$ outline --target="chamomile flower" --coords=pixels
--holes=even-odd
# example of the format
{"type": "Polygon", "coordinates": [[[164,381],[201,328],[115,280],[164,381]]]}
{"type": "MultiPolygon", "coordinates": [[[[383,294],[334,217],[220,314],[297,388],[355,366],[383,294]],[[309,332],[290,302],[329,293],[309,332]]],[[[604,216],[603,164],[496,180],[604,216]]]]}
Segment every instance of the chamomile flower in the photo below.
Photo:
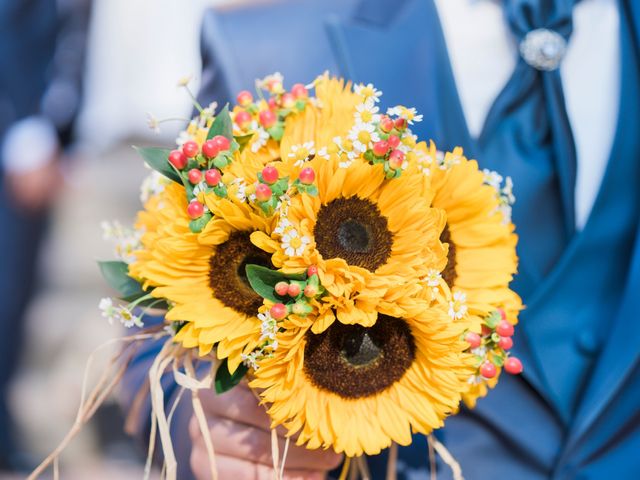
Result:
{"type": "Polygon", "coordinates": [[[134,252],[142,247],[141,242],[142,232],[134,229],[125,227],[116,221],[112,222],[102,221],[101,225],[103,232],[103,239],[115,242],[114,253],[118,259],[126,263],[131,263],[136,260],[134,252]]]}
{"type": "Polygon", "coordinates": [[[163,191],[165,187],[171,183],[171,180],[153,169],[148,176],[142,182],[140,190],[140,200],[144,205],[150,198],[159,194],[163,191]]]}
{"type": "Polygon", "coordinates": [[[355,117],[357,123],[371,123],[378,122],[380,119],[379,109],[372,100],[368,99],[367,101],[362,104],[356,106],[356,110],[355,117]]]}
{"type": "Polygon", "coordinates": [[[374,125],[370,123],[365,123],[357,122],[350,131],[347,137],[353,143],[353,149],[363,154],[370,146],[371,142],[376,142],[380,140],[379,136],[374,125]]]}
{"type": "Polygon", "coordinates": [[[499,192],[503,179],[503,177],[498,173],[494,171],[487,169],[483,169],[484,179],[484,183],[491,186],[499,192]]]}
{"type": "Polygon", "coordinates": [[[467,299],[466,294],[460,291],[456,291],[453,296],[453,299],[449,303],[449,308],[448,313],[452,320],[458,320],[463,318],[467,315],[468,311],[468,307],[466,303],[467,299]]]}
{"type": "Polygon", "coordinates": [[[379,97],[382,95],[382,92],[374,87],[372,83],[366,84],[368,85],[360,84],[354,86],[354,92],[357,94],[362,96],[365,100],[365,101],[370,99],[376,103],[380,101],[379,97]]]}
{"type": "Polygon", "coordinates": [[[311,157],[315,155],[316,151],[314,147],[314,141],[304,142],[302,145],[293,145],[287,157],[295,159],[294,165],[298,167],[302,167],[306,161],[308,161],[311,157]]]}
{"type": "Polygon", "coordinates": [[[303,255],[307,247],[311,241],[308,236],[301,236],[295,228],[291,228],[282,235],[281,243],[284,253],[290,257],[303,255]]]}

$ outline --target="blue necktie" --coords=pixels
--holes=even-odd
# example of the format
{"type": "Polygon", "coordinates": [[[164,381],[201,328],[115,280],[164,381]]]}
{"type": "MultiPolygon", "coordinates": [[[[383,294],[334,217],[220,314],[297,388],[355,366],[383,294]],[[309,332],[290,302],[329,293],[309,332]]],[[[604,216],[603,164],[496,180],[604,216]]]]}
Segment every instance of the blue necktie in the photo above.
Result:
{"type": "Polygon", "coordinates": [[[488,162],[501,172],[520,179],[514,190],[518,199],[514,209],[514,218],[520,234],[522,251],[536,252],[526,260],[530,271],[536,272],[535,282],[540,282],[558,260],[575,231],[574,194],[576,171],[576,153],[571,129],[565,107],[559,68],[563,53],[572,31],[572,10],[577,0],[503,0],[504,14],[521,52],[514,72],[489,111],[483,130],[477,141],[478,150],[476,154],[479,159],[492,159],[488,162]]]}

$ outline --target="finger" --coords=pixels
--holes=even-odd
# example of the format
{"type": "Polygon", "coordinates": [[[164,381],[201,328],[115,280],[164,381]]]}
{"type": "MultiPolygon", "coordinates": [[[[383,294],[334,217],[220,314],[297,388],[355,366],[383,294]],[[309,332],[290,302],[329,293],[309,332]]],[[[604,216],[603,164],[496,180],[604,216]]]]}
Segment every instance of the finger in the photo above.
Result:
{"type": "MultiPolygon", "coordinates": [[[[274,468],[246,460],[219,454],[216,457],[217,474],[219,479],[250,480],[272,480],[274,477],[274,468]]],[[[207,456],[205,452],[200,449],[194,448],[192,452],[190,464],[193,473],[197,480],[211,480],[210,470],[207,456]]],[[[326,475],[322,472],[315,471],[293,470],[289,469],[284,471],[284,480],[323,480],[326,475]]]]}
{"type": "Polygon", "coordinates": [[[270,430],[271,421],[267,413],[264,405],[260,405],[255,393],[250,390],[248,386],[241,384],[228,391],[220,395],[211,390],[203,391],[200,395],[204,410],[207,416],[216,416],[231,419],[244,424],[257,427],[266,430],[270,430]]]}
{"type": "MultiPolygon", "coordinates": [[[[208,421],[209,433],[216,453],[247,460],[269,466],[273,466],[272,444],[271,433],[258,428],[240,424],[228,419],[212,417],[208,421]]],[[[330,450],[311,450],[294,445],[291,439],[285,463],[286,468],[295,469],[328,471],[338,466],[342,460],[342,456],[330,450]]],[[[204,442],[199,432],[198,426],[192,422],[190,426],[191,436],[195,445],[200,443],[204,449],[204,442]]],[[[278,443],[279,456],[283,455],[286,440],[279,436],[278,443]]]]}

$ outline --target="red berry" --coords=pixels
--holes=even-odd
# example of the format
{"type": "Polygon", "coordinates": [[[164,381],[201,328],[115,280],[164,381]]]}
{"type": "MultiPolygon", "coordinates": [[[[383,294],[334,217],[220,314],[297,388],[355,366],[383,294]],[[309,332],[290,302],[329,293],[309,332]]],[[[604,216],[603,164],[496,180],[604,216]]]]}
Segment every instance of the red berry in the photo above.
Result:
{"type": "Polygon", "coordinates": [[[192,158],[196,156],[199,152],[199,148],[198,144],[194,141],[190,140],[190,141],[185,142],[182,147],[183,152],[188,158],[192,158]]]}
{"type": "Polygon", "coordinates": [[[277,169],[273,166],[266,166],[262,171],[262,177],[265,182],[269,184],[273,184],[278,181],[279,177],[279,173],[277,169]]]}
{"type": "Polygon", "coordinates": [[[504,310],[505,309],[498,308],[497,311],[498,311],[500,315],[502,320],[506,320],[507,318],[506,314],[504,310]]]}
{"type": "Polygon", "coordinates": [[[488,326],[483,324],[481,328],[482,328],[482,335],[487,336],[487,335],[491,335],[493,332],[493,330],[489,327],[488,326]]]}
{"type": "Polygon", "coordinates": [[[304,292],[305,297],[310,298],[312,298],[316,296],[318,292],[318,288],[314,285],[307,285],[305,288],[303,294],[304,292]]]}
{"type": "Polygon", "coordinates": [[[398,150],[393,150],[390,155],[389,158],[389,166],[393,169],[397,169],[401,168],[404,162],[405,156],[405,155],[402,151],[398,150]]]}
{"type": "Polygon", "coordinates": [[[296,99],[300,99],[308,97],[308,92],[306,88],[303,84],[299,83],[293,85],[291,89],[291,93],[293,94],[296,99]]]}
{"type": "Polygon", "coordinates": [[[261,125],[265,128],[269,128],[273,126],[276,122],[277,119],[275,114],[270,110],[264,110],[260,112],[259,117],[259,121],[261,125]]]}
{"type": "Polygon", "coordinates": [[[202,172],[198,169],[193,169],[189,170],[188,175],[189,182],[195,185],[199,183],[202,179],[202,172]]]}
{"type": "Polygon", "coordinates": [[[288,287],[288,295],[292,297],[295,297],[299,295],[301,291],[301,289],[299,285],[295,283],[291,283],[288,287]]]}
{"type": "Polygon", "coordinates": [[[250,123],[252,119],[252,115],[247,111],[243,110],[236,112],[235,118],[235,122],[241,129],[245,129],[250,123]]]}
{"type": "Polygon", "coordinates": [[[309,185],[313,183],[315,179],[315,171],[310,167],[305,167],[307,168],[302,169],[300,173],[299,174],[299,179],[302,184],[309,185]]]}
{"type": "Polygon", "coordinates": [[[373,146],[373,153],[378,157],[384,157],[389,150],[389,143],[384,140],[380,140],[382,141],[375,142],[373,146]]]}
{"type": "Polygon", "coordinates": [[[394,123],[395,128],[399,130],[404,130],[407,126],[407,121],[405,118],[399,117],[401,118],[397,118],[394,123]]]}
{"type": "Polygon", "coordinates": [[[269,110],[274,111],[277,109],[278,105],[276,100],[273,96],[272,98],[269,98],[269,100],[267,102],[269,110]]]}
{"type": "Polygon", "coordinates": [[[481,344],[482,339],[481,339],[480,335],[474,332],[468,332],[465,337],[465,339],[469,344],[472,349],[478,348],[481,344]]]}
{"type": "Polygon", "coordinates": [[[510,356],[506,359],[504,364],[504,368],[507,373],[514,374],[520,374],[523,370],[523,366],[521,362],[518,358],[510,356]]]}
{"type": "Polygon", "coordinates": [[[186,156],[182,151],[178,150],[174,150],[170,152],[168,159],[169,161],[176,169],[181,170],[187,165],[188,160],[186,156]]]}
{"type": "Polygon", "coordinates": [[[511,337],[500,337],[500,339],[498,343],[498,346],[504,350],[508,350],[512,348],[513,346],[513,341],[511,337]]]}
{"type": "Polygon", "coordinates": [[[310,277],[311,277],[318,274],[318,268],[316,265],[312,265],[308,267],[307,272],[307,276],[310,277]]]}
{"type": "Polygon", "coordinates": [[[380,127],[383,132],[387,133],[394,129],[394,123],[392,119],[391,118],[387,116],[383,116],[381,120],[380,121],[380,127]]]}
{"type": "Polygon", "coordinates": [[[501,320],[496,328],[496,332],[501,336],[505,337],[509,337],[513,336],[514,332],[514,328],[513,325],[506,320],[501,320]]]}
{"type": "Polygon", "coordinates": [[[289,285],[287,282],[281,281],[282,282],[278,282],[275,286],[275,290],[278,295],[283,296],[287,295],[288,293],[289,285]]]}
{"type": "Polygon", "coordinates": [[[489,361],[485,361],[482,365],[480,369],[480,374],[485,378],[489,379],[495,377],[497,370],[494,364],[489,361]]]}
{"type": "Polygon", "coordinates": [[[198,201],[194,200],[189,203],[187,210],[188,214],[192,219],[196,219],[201,217],[204,213],[204,205],[198,201]]]}
{"type": "Polygon", "coordinates": [[[287,308],[284,304],[280,303],[276,303],[271,307],[270,311],[271,317],[277,320],[281,320],[285,318],[287,315],[287,308]]]}
{"type": "Polygon", "coordinates": [[[219,151],[225,151],[230,149],[231,143],[229,139],[221,135],[216,135],[211,139],[215,144],[218,148],[219,151]]]}
{"type": "Polygon", "coordinates": [[[257,201],[265,202],[270,200],[272,196],[272,191],[270,187],[268,185],[264,184],[257,184],[255,193],[257,201]]]}
{"type": "Polygon", "coordinates": [[[284,93],[281,98],[281,105],[285,108],[292,108],[295,104],[296,100],[293,94],[291,93],[284,93]]]}
{"type": "Polygon", "coordinates": [[[219,170],[215,169],[210,169],[205,172],[205,181],[208,185],[213,187],[216,186],[220,182],[221,178],[221,174],[219,170]]]}
{"type": "Polygon", "coordinates": [[[204,156],[210,159],[216,157],[219,152],[219,150],[217,144],[212,140],[208,140],[203,144],[202,148],[202,152],[204,156]]]}
{"type": "Polygon", "coordinates": [[[388,142],[390,147],[393,149],[397,148],[400,144],[400,138],[396,135],[390,135],[388,138],[388,142]]]}
{"type": "Polygon", "coordinates": [[[245,90],[241,90],[243,91],[239,92],[236,99],[238,104],[241,106],[246,106],[252,103],[253,101],[253,96],[250,91],[245,90]]]}

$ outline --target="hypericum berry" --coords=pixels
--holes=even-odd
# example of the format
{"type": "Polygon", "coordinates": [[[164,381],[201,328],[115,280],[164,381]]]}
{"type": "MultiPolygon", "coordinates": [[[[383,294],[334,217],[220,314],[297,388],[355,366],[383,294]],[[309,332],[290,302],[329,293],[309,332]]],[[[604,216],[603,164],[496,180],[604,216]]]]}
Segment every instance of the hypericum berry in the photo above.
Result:
{"type": "Polygon", "coordinates": [[[285,108],[292,108],[295,104],[296,100],[293,94],[291,93],[284,93],[281,98],[281,105],[285,108]]]}
{"type": "Polygon", "coordinates": [[[513,341],[511,337],[500,337],[500,339],[498,342],[498,346],[504,350],[508,350],[512,348],[513,346],[513,341]]]}
{"type": "Polygon", "coordinates": [[[318,274],[318,268],[316,265],[312,265],[308,267],[307,272],[307,276],[310,277],[311,277],[318,274]]]}
{"type": "Polygon", "coordinates": [[[387,116],[383,116],[380,121],[380,127],[383,132],[387,133],[394,129],[394,122],[391,118],[387,116]]]}
{"type": "Polygon", "coordinates": [[[374,143],[373,146],[373,153],[378,157],[384,157],[389,150],[389,144],[388,142],[384,140],[380,140],[380,141],[374,143]]]}
{"type": "Polygon", "coordinates": [[[393,149],[397,148],[400,144],[400,138],[396,135],[389,135],[388,139],[387,139],[389,146],[393,149]]]}
{"type": "Polygon", "coordinates": [[[304,290],[303,292],[305,297],[310,298],[314,298],[318,293],[318,288],[314,285],[307,285],[304,290]]]}
{"type": "Polygon", "coordinates": [[[285,318],[287,315],[287,308],[284,304],[280,303],[276,303],[271,307],[270,312],[271,317],[277,320],[281,320],[285,318]]]}
{"type": "Polygon", "coordinates": [[[291,89],[291,93],[293,94],[296,99],[300,99],[308,97],[308,91],[304,85],[300,83],[298,83],[293,85],[291,89]]]}
{"type": "Polygon", "coordinates": [[[292,313],[303,316],[307,314],[309,310],[307,304],[303,301],[298,301],[293,305],[292,309],[292,313]]]}
{"type": "Polygon", "coordinates": [[[249,112],[245,110],[242,110],[237,112],[234,119],[236,124],[243,130],[247,128],[250,124],[252,120],[252,116],[249,112]]]}
{"type": "Polygon", "coordinates": [[[291,283],[288,287],[288,295],[292,297],[295,297],[299,295],[301,291],[301,289],[299,285],[295,283],[291,283]]]}
{"type": "Polygon", "coordinates": [[[390,155],[388,160],[389,162],[389,166],[393,169],[397,169],[401,168],[404,162],[405,156],[405,155],[402,151],[398,150],[393,150],[390,155]]]}
{"type": "Polygon", "coordinates": [[[189,204],[187,208],[187,212],[190,217],[190,218],[195,219],[200,218],[204,213],[204,205],[198,201],[194,200],[189,203],[189,204]]]}
{"type": "Polygon", "coordinates": [[[500,315],[502,320],[506,320],[507,318],[506,314],[504,310],[505,309],[499,308],[496,310],[498,311],[500,315]]]}
{"type": "Polygon", "coordinates": [[[489,379],[495,377],[497,370],[494,364],[489,361],[485,361],[482,365],[480,369],[480,374],[485,378],[489,379]]]}
{"type": "Polygon", "coordinates": [[[276,293],[281,296],[284,296],[288,294],[289,285],[287,282],[281,281],[276,284],[274,288],[276,293]]]}
{"type": "Polygon", "coordinates": [[[278,106],[276,99],[273,97],[271,97],[267,102],[268,108],[272,111],[273,111],[277,110],[278,106]]]}
{"type": "Polygon", "coordinates": [[[505,360],[504,364],[504,368],[507,373],[514,374],[520,374],[523,370],[523,366],[521,362],[518,358],[510,356],[505,360]]]}
{"type": "Polygon", "coordinates": [[[252,103],[253,102],[253,98],[252,93],[246,90],[242,90],[244,91],[239,92],[236,99],[238,104],[241,106],[246,106],[252,103]]]}
{"type": "Polygon", "coordinates": [[[221,179],[221,174],[219,170],[215,169],[210,169],[205,172],[205,182],[210,186],[214,187],[218,185],[221,179]]]}
{"type": "Polygon", "coordinates": [[[270,187],[268,185],[264,184],[257,184],[255,193],[257,201],[265,202],[270,200],[272,196],[272,191],[270,187]]]}
{"type": "Polygon", "coordinates": [[[266,166],[262,171],[262,177],[265,182],[269,184],[273,184],[278,181],[279,177],[279,173],[277,169],[273,166],[266,166]]]}
{"type": "Polygon", "coordinates": [[[180,150],[174,150],[169,153],[168,160],[176,169],[181,170],[187,165],[188,160],[185,154],[180,150]]]}
{"type": "Polygon", "coordinates": [[[263,128],[270,128],[276,123],[277,119],[275,113],[270,110],[262,110],[259,115],[259,121],[263,128]]]}
{"type": "Polygon", "coordinates": [[[211,139],[215,144],[220,152],[223,151],[229,150],[231,146],[231,143],[229,139],[221,135],[216,135],[211,139]]]}
{"type": "Polygon", "coordinates": [[[481,344],[481,339],[480,335],[474,332],[468,332],[465,337],[465,339],[472,349],[478,348],[481,344]]]}
{"type": "Polygon", "coordinates": [[[302,184],[309,185],[313,183],[315,179],[315,172],[312,167],[307,167],[303,169],[302,169],[299,174],[299,179],[302,184]]]}
{"type": "Polygon", "coordinates": [[[407,121],[405,118],[399,117],[401,118],[397,118],[394,123],[395,128],[401,131],[407,128],[407,121]]]}
{"type": "Polygon", "coordinates": [[[202,148],[202,152],[205,157],[209,159],[216,157],[219,152],[219,149],[216,143],[211,139],[212,140],[208,140],[203,144],[202,148]]]}
{"type": "Polygon", "coordinates": [[[514,328],[513,325],[506,320],[501,320],[498,324],[496,328],[496,332],[501,336],[505,337],[509,337],[513,336],[514,332],[514,328]]]}
{"type": "Polygon", "coordinates": [[[198,169],[194,168],[194,169],[189,170],[188,175],[189,182],[194,185],[199,183],[202,179],[202,172],[198,169]]]}
{"type": "Polygon", "coordinates": [[[197,143],[195,141],[189,140],[183,144],[182,149],[183,153],[189,158],[192,158],[196,156],[199,152],[199,147],[197,143]]]}

